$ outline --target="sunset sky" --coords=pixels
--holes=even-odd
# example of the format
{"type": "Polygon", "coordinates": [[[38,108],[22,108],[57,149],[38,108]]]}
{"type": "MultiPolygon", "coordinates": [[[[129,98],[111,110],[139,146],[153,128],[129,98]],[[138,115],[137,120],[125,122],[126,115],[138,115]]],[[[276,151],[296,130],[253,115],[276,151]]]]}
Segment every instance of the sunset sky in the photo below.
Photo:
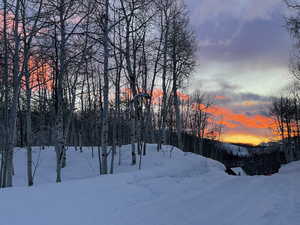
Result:
{"type": "Polygon", "coordinates": [[[257,144],[271,138],[271,133],[269,127],[268,107],[271,97],[279,95],[292,79],[289,73],[289,60],[292,47],[292,42],[285,26],[285,18],[289,12],[282,0],[185,0],[191,16],[191,22],[196,32],[199,45],[198,61],[199,65],[190,84],[189,92],[195,89],[203,90],[216,97],[215,106],[223,116],[226,126],[223,136],[223,141],[242,142],[257,144]]]}

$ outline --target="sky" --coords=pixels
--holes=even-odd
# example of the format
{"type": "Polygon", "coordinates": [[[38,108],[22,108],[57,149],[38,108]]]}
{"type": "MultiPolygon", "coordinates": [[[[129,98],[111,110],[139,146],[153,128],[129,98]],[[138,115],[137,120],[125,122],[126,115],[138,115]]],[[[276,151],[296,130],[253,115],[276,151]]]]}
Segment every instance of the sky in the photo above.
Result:
{"type": "Polygon", "coordinates": [[[249,143],[256,144],[273,139],[268,111],[272,97],[280,95],[285,87],[291,82],[292,78],[289,72],[289,63],[292,46],[292,41],[285,25],[285,19],[289,12],[283,0],[186,0],[192,26],[195,31],[199,47],[197,54],[198,64],[190,83],[189,92],[199,89],[215,97],[215,114],[222,116],[225,126],[224,132],[222,136],[224,141],[249,143]]]}

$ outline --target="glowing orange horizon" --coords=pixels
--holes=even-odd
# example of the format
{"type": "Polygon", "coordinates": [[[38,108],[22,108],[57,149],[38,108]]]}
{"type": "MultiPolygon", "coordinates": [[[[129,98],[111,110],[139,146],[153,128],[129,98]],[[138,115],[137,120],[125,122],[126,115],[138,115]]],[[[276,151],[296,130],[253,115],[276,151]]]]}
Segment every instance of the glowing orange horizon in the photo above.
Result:
{"type": "MultiPolygon", "coordinates": [[[[221,125],[225,128],[225,132],[221,135],[224,142],[239,143],[243,143],[255,145],[259,145],[260,143],[272,141],[268,136],[260,135],[256,135],[246,130],[249,129],[253,129],[259,131],[256,133],[270,133],[270,129],[274,128],[274,122],[272,118],[258,114],[252,115],[248,115],[240,113],[234,113],[231,109],[217,105],[212,106],[208,107],[203,104],[197,104],[195,103],[191,105],[191,110],[201,110],[210,114],[215,118],[209,118],[208,122],[217,124],[221,125]],[[241,131],[234,131],[239,128],[245,129],[241,131]]],[[[152,104],[161,104],[163,93],[161,89],[155,88],[152,94],[152,104]]],[[[190,96],[178,91],[178,95],[181,101],[188,101],[190,98],[190,96]]],[[[249,101],[244,102],[240,105],[252,106],[257,104],[261,104],[261,102],[249,101]]],[[[131,96],[131,90],[127,88],[128,89],[123,89],[124,93],[128,94],[128,96],[131,96]]],[[[227,97],[223,96],[216,96],[215,99],[227,99],[227,97]]]]}
{"type": "MultiPolygon", "coordinates": [[[[256,135],[246,130],[251,129],[257,130],[257,133],[263,133],[261,132],[270,134],[270,129],[274,130],[275,127],[274,120],[270,117],[265,116],[260,114],[248,115],[241,113],[234,113],[231,109],[218,105],[212,106],[207,108],[204,104],[193,105],[193,109],[197,109],[202,110],[214,116],[214,119],[210,118],[209,122],[215,123],[224,127],[225,131],[222,135],[223,141],[227,142],[236,143],[243,143],[255,145],[258,145],[262,143],[271,141],[270,136],[262,135],[256,135]],[[239,130],[242,128],[242,131],[239,130]],[[234,130],[237,129],[237,131],[234,130]]],[[[261,102],[253,101],[246,101],[238,104],[244,106],[250,106],[262,104],[261,102]]],[[[226,96],[216,96],[215,99],[226,99],[226,96]]]]}
{"type": "Polygon", "coordinates": [[[258,136],[250,134],[228,134],[224,133],[222,137],[222,141],[232,143],[241,143],[245,144],[258,145],[262,143],[271,141],[270,138],[266,137],[258,136]]]}

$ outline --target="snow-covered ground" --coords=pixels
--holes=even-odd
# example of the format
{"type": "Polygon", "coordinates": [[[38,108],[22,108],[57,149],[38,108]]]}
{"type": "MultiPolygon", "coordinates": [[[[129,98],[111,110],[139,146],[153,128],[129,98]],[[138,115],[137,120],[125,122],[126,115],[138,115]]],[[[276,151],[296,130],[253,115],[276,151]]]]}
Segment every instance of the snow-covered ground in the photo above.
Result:
{"type": "MultiPolygon", "coordinates": [[[[82,154],[71,149],[68,153],[68,163],[67,168],[63,169],[63,183],[54,185],[55,175],[55,153],[49,149],[40,152],[40,160],[36,175],[36,186],[30,188],[26,187],[17,187],[0,190],[0,225],[134,225],[294,225],[300,225],[300,215],[300,163],[296,162],[283,167],[279,174],[271,176],[230,176],[225,174],[222,164],[190,153],[186,154],[176,149],[170,154],[171,147],[165,146],[163,152],[156,153],[155,145],[151,145],[148,154],[143,160],[141,172],[137,167],[130,166],[130,156],[129,145],[122,149],[122,166],[116,166],[116,175],[97,176],[98,167],[96,151],[95,158],[91,160],[91,150],[85,150],[82,154]]],[[[25,152],[17,149],[15,161],[15,185],[20,186],[25,185],[25,179],[21,178],[25,175],[25,152]]],[[[35,157],[39,156],[39,151],[35,151],[35,157]]]]}

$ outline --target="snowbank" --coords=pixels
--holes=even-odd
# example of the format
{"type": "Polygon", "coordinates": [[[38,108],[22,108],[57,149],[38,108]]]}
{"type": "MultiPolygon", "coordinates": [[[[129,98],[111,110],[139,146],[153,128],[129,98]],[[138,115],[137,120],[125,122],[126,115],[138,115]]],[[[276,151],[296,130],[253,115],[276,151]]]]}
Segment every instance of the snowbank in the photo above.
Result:
{"type": "MultiPolygon", "coordinates": [[[[95,163],[90,158],[90,152],[81,153],[73,151],[68,152],[68,168],[64,173],[64,180],[69,180],[59,184],[41,184],[31,188],[21,187],[0,190],[0,225],[96,225],[100,224],[107,225],[236,225],[298,225],[300,220],[300,198],[298,193],[300,189],[300,182],[298,178],[300,174],[300,163],[296,162],[283,168],[280,174],[268,177],[262,176],[230,176],[225,174],[222,164],[193,154],[185,154],[175,149],[170,156],[171,146],[164,147],[164,151],[157,153],[154,145],[144,159],[143,170],[139,171],[136,167],[129,166],[130,162],[130,155],[128,146],[122,150],[122,166],[116,168],[117,174],[83,179],[78,177],[91,176],[96,165],[92,164],[88,168],[82,159],[84,154],[89,163],[95,163]],[[76,164],[83,168],[75,170],[76,164]]],[[[50,151],[43,152],[43,157],[37,177],[38,181],[42,183],[54,175],[52,164],[48,158],[54,153],[50,151]],[[46,175],[47,170],[52,176],[46,175]]],[[[21,150],[17,160],[21,161],[23,152],[21,150]]],[[[18,168],[17,174],[23,172],[18,168]]]]}

